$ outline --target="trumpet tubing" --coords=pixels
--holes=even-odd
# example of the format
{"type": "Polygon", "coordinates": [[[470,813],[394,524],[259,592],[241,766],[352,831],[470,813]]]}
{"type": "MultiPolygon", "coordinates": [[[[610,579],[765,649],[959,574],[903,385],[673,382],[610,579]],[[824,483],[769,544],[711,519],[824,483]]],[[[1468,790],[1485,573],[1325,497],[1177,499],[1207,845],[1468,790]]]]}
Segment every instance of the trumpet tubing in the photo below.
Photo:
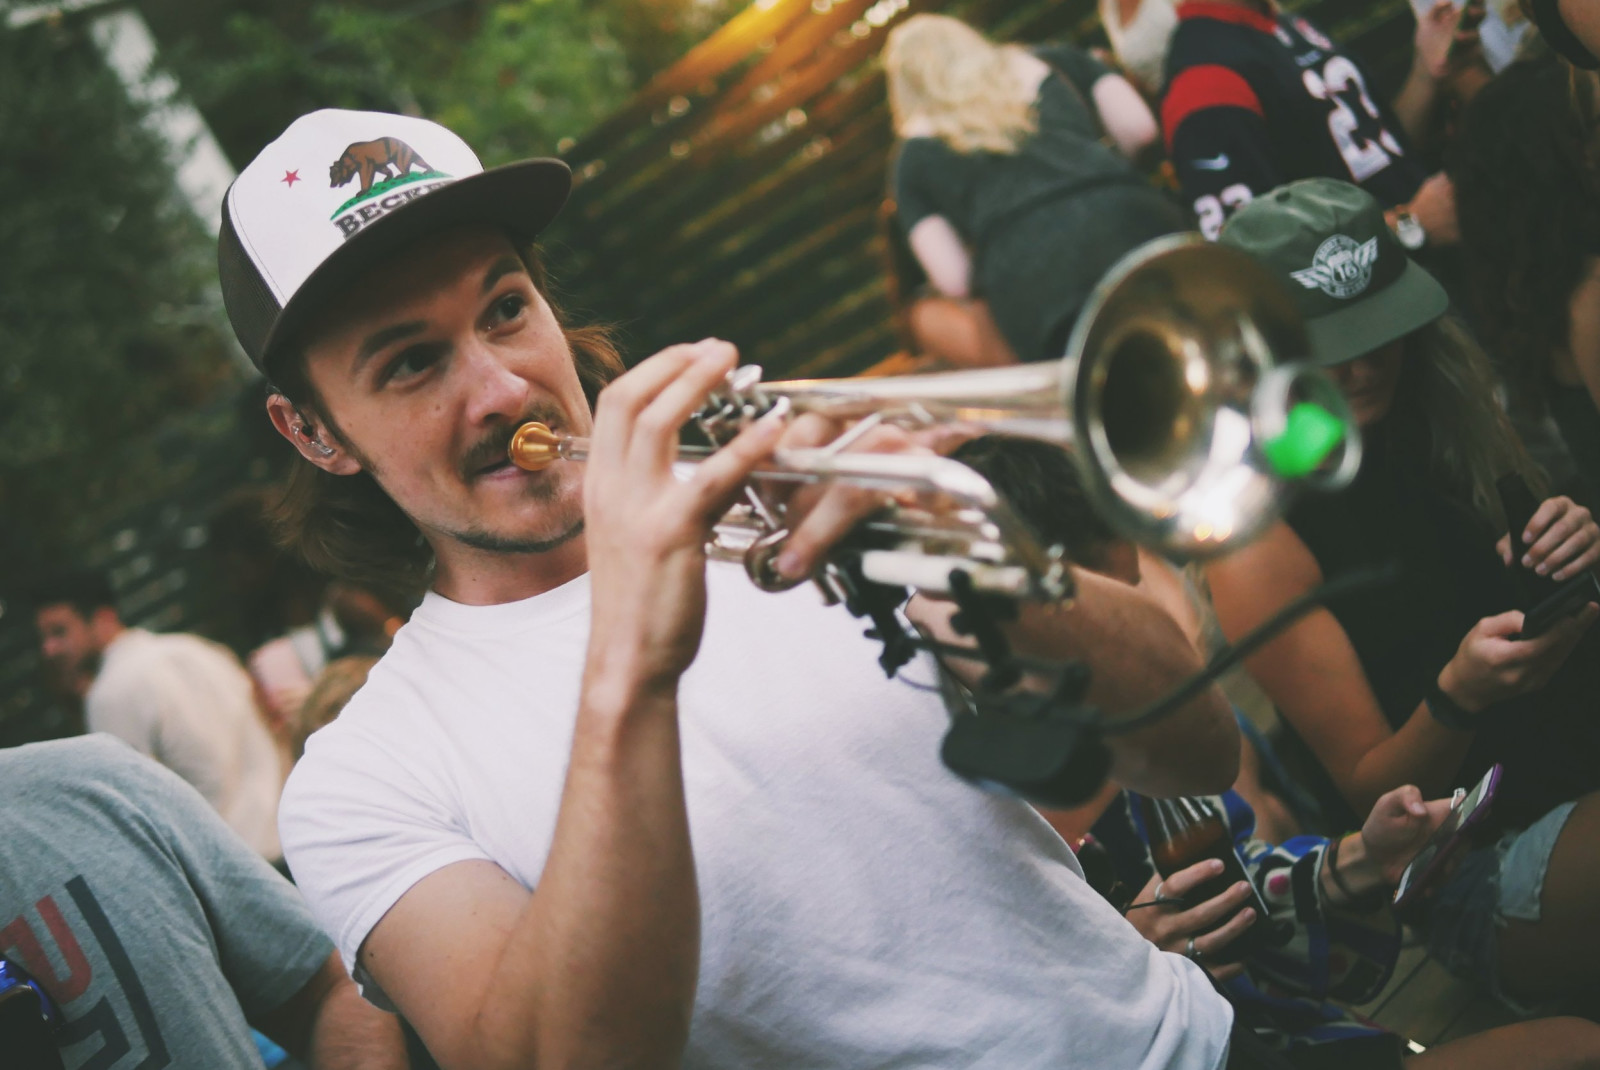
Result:
{"type": "MultiPolygon", "coordinates": [[[[852,438],[879,422],[912,428],[947,426],[1048,440],[1069,448],[1097,511],[1124,536],[1178,558],[1206,557],[1254,536],[1280,513],[1291,482],[1338,487],[1354,476],[1361,448],[1342,397],[1327,379],[1304,363],[1310,347],[1291,296],[1267,270],[1245,254],[1185,235],[1159,239],[1136,250],[1109,272],[1084,307],[1062,360],[1029,365],[898,377],[762,382],[758,366],[736,368],[693,420],[713,445],[685,456],[712,451],[754,420],[778,408],[856,424],[827,449],[778,450],[771,465],[754,472],[747,500],[719,524],[712,554],[743,559],[756,583],[784,586],[767,566],[782,533],[782,513],[757,490],[763,483],[840,481],[884,491],[915,490],[949,503],[942,515],[891,506],[863,529],[860,563],[869,580],[938,591],[951,568],[961,567],[979,588],[1013,596],[1059,598],[1070,588],[1060,548],[1044,547],[982,476],[958,462],[939,457],[848,452],[852,438]]],[[[517,430],[508,451],[512,462],[528,470],[587,456],[587,442],[530,422],[517,430]]]]}

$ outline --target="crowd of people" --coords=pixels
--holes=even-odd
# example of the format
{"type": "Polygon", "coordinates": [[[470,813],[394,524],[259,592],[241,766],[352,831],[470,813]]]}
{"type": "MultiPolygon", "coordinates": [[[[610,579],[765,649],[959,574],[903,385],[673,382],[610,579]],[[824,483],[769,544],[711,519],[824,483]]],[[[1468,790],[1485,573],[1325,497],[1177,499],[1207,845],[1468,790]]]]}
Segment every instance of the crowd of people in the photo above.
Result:
{"type": "Polygon", "coordinates": [[[1106,271],[1151,240],[1191,230],[1253,258],[1284,285],[1365,446],[1345,489],[1300,497],[1262,535],[1201,566],[1171,561],[1113,530],[1065,450],[1041,440],[855,425],[813,414],[755,419],[697,466],[679,466],[679,431],[739,363],[734,346],[711,338],[625,364],[604,330],[571,320],[554,298],[535,240],[566,200],[567,167],[538,158],[487,171],[454,132],[418,117],[327,109],[301,116],[240,172],[224,203],[218,270],[233,330],[268,385],[265,416],[298,453],[280,493],[238,495],[217,512],[211,542],[255,614],[230,649],[203,638],[126,627],[104,577],[56,575],[26,591],[49,678],[82,703],[88,736],[0,752],[0,1048],[41,1067],[252,1066],[295,1058],[315,1067],[795,1066],[1600,1068],[1600,729],[1597,725],[1600,531],[1588,508],[1600,467],[1599,25],[1575,0],[1419,5],[1409,74],[1385,101],[1354,54],[1268,0],[1103,0],[1110,52],[995,44],[958,19],[919,13],[890,32],[883,57],[896,141],[889,177],[905,325],[919,353],[954,368],[1059,359],[1106,271]],[[1104,735],[1105,767],[1069,810],[978,789],[940,764],[940,741],[986,689],[981,660],[948,656],[975,635],[974,606],[914,592],[897,610],[928,648],[899,677],[882,673],[874,638],[805,583],[885,497],[837,483],[789,486],[773,573],[798,585],[774,595],[706,552],[716,524],[775,451],[828,445],[882,454],[945,452],[986,478],[1044,544],[1063,548],[1075,595],[994,614],[989,637],[1033,661],[1084,665],[1082,700],[1113,720],[1148,708],[1329,579],[1395,563],[1391,578],[1298,616],[1244,661],[1278,727],[1264,733],[1228,687],[1193,687],[1167,717],[1104,735]],[[1350,1010],[1391,984],[1406,931],[1515,1021],[1419,1052],[1350,1010]],[[507,459],[512,433],[530,419],[587,440],[587,462],[526,471],[507,459]],[[1554,471],[1524,443],[1525,427],[1549,428],[1568,463],[1554,471]],[[1535,629],[1532,608],[1559,589],[1568,609],[1535,629]],[[1449,865],[1424,864],[1459,820],[1449,865]],[[328,166],[330,184],[281,180],[328,166]]]}

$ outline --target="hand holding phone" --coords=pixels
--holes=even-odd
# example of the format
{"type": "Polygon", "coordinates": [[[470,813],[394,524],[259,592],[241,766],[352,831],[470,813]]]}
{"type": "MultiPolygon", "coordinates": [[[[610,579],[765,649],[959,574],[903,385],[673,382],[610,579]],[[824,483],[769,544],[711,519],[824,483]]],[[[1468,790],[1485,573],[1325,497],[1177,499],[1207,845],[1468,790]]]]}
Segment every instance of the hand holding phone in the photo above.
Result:
{"type": "Polygon", "coordinates": [[[1535,639],[1549,631],[1556,623],[1582,611],[1585,606],[1592,602],[1600,605],[1600,581],[1591,573],[1584,573],[1560,585],[1556,591],[1526,614],[1518,637],[1522,639],[1535,639]]]}
{"type": "Polygon", "coordinates": [[[1401,875],[1394,894],[1394,908],[1402,914],[1415,907],[1422,899],[1427,889],[1444,876],[1450,861],[1466,842],[1464,838],[1487,818],[1500,779],[1502,767],[1497,763],[1489,769],[1472,790],[1464,794],[1401,875]]]}
{"type": "Polygon", "coordinates": [[[1557,592],[1560,584],[1523,566],[1522,562],[1529,551],[1523,537],[1540,505],[1521,475],[1511,472],[1497,480],[1497,489],[1508,528],[1508,537],[1510,545],[1510,567],[1523,597],[1518,608],[1531,609],[1557,592]]]}

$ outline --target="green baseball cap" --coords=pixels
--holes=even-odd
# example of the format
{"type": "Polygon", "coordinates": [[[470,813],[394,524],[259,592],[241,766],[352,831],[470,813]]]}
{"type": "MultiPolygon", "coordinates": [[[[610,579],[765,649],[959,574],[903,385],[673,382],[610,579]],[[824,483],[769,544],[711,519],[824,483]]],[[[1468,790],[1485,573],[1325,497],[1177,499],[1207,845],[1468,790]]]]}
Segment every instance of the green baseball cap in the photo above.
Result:
{"type": "Polygon", "coordinates": [[[1328,178],[1312,178],[1289,183],[1241,207],[1224,226],[1218,241],[1251,254],[1288,282],[1306,322],[1314,362],[1324,366],[1342,363],[1367,354],[1440,318],[1448,309],[1448,295],[1434,277],[1410,259],[1387,226],[1381,206],[1370,194],[1351,184],[1328,178]]]}

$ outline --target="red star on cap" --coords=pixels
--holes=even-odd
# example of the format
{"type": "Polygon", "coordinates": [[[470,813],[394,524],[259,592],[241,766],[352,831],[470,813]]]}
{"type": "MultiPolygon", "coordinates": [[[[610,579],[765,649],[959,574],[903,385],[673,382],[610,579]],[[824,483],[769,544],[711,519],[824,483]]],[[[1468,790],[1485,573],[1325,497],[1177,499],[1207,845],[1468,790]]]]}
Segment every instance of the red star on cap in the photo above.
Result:
{"type": "Polygon", "coordinates": [[[280,181],[284,182],[287,186],[291,188],[295,182],[301,180],[296,169],[291,171],[286,171],[285,175],[280,181]]]}

